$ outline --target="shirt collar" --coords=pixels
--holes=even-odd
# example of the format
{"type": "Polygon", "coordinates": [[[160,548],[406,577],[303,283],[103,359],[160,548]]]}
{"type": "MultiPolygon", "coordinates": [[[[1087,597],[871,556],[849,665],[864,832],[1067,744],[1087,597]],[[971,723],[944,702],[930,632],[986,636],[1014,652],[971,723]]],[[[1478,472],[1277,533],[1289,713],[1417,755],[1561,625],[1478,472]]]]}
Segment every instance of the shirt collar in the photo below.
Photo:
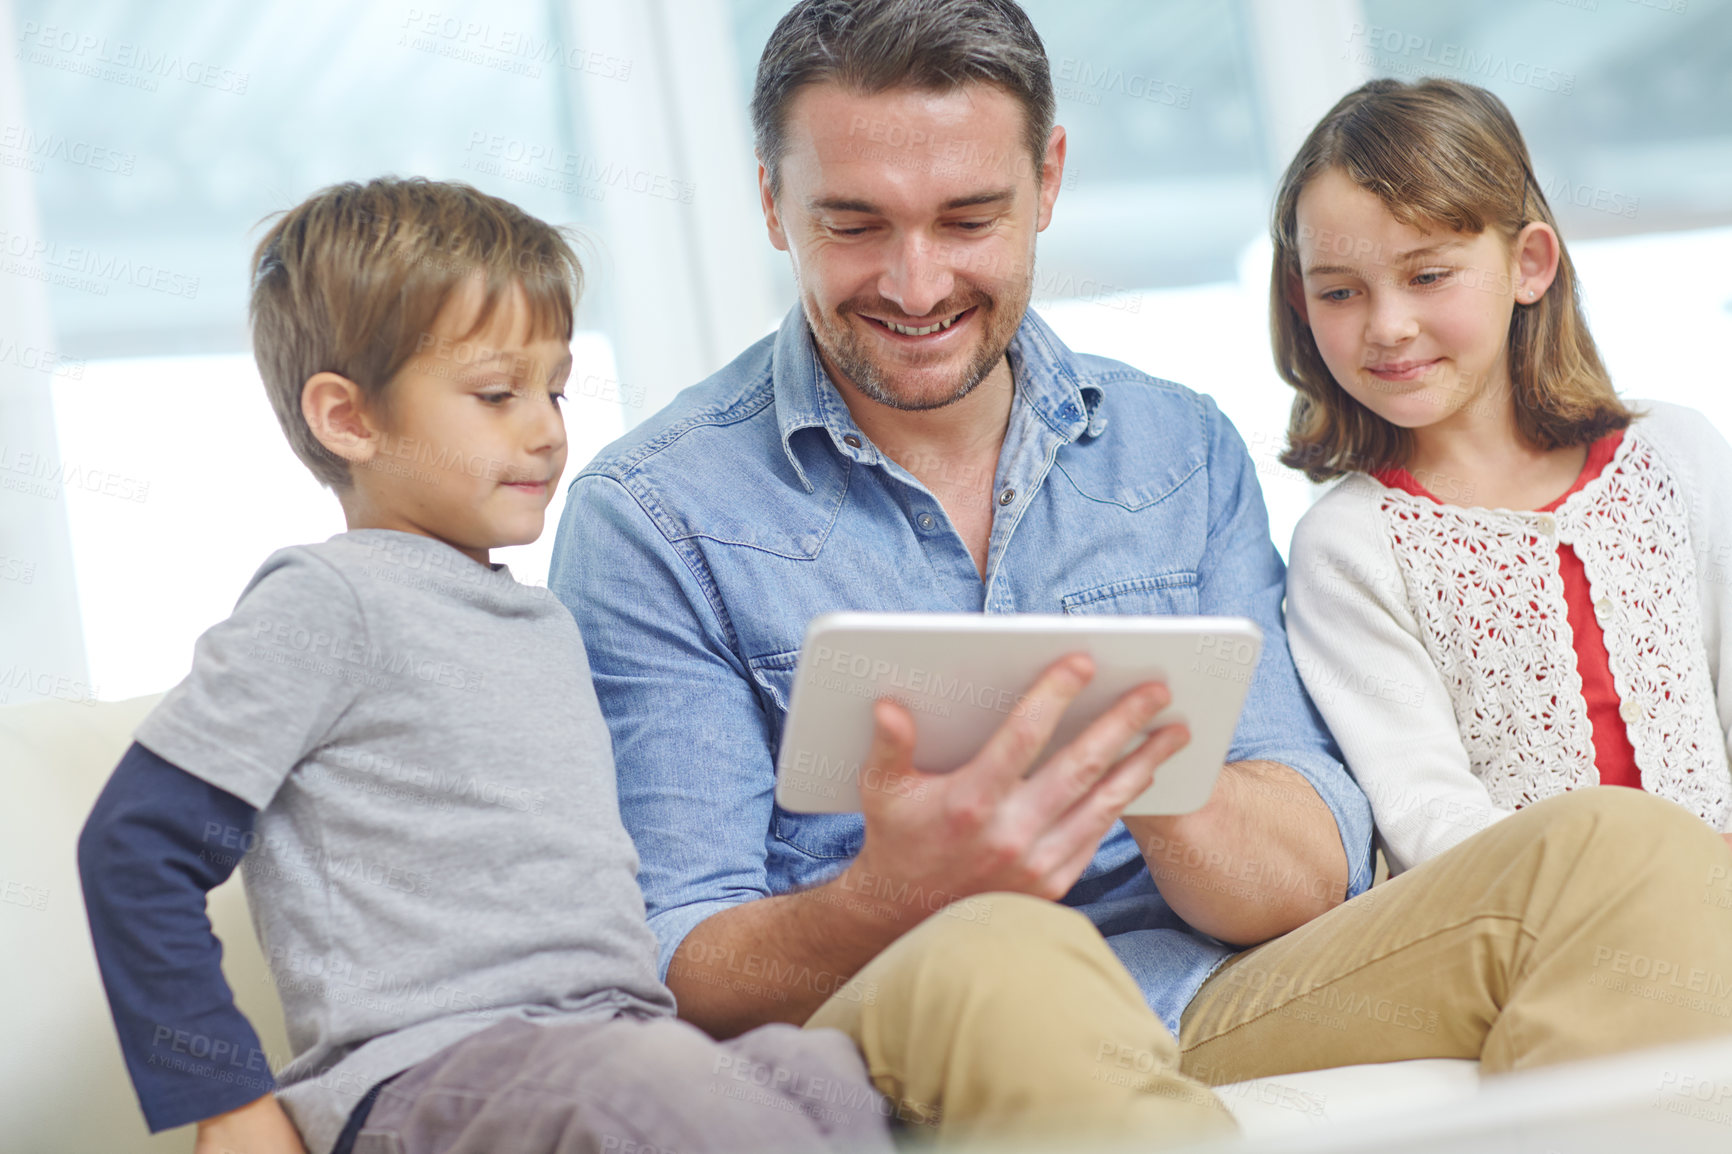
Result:
{"type": "MultiPolygon", "coordinates": [[[[824,428],[837,452],[865,465],[878,464],[882,456],[853,420],[852,415],[822,366],[802,307],[796,304],[786,316],[776,338],[773,360],[773,391],[782,446],[792,467],[810,492],[812,487],[792,447],[792,435],[803,428],[824,428]]],[[[1103,391],[1099,384],[1088,379],[1076,356],[1031,308],[1026,311],[1007,351],[1018,399],[1067,442],[1102,434],[1108,419],[1097,412],[1103,391]]]]}

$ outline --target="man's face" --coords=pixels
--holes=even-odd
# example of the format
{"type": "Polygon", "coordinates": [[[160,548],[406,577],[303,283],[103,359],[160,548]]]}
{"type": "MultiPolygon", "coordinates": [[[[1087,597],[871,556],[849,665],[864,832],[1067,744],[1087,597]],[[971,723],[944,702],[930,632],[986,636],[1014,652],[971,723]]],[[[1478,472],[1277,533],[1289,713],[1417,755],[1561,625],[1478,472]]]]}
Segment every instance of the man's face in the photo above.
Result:
{"type": "Polygon", "coordinates": [[[760,169],[761,195],[772,242],[791,256],[806,315],[827,369],[844,390],[850,385],[874,401],[903,410],[927,410],[950,404],[968,393],[1000,363],[1031,298],[1036,234],[1047,226],[1063,172],[1064,130],[1055,127],[1039,163],[1026,147],[1024,109],[1014,96],[992,85],[970,84],[942,93],[902,88],[866,96],[826,82],[800,90],[789,107],[779,196],[771,197],[767,175],[760,169]]]}

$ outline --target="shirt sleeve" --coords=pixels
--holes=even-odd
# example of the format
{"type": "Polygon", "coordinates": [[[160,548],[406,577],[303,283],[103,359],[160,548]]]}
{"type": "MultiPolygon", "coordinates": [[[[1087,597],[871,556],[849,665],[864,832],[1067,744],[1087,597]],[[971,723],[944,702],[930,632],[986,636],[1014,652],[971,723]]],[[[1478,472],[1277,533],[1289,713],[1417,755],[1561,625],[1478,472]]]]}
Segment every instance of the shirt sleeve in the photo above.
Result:
{"type": "Polygon", "coordinates": [[[621,816],[641,856],[639,878],[650,926],[657,938],[662,978],[681,942],[696,925],[717,912],[769,895],[766,841],[772,820],[774,779],[769,720],[692,567],[702,563],[668,541],[630,492],[612,478],[586,474],[573,482],[556,543],[548,584],[575,616],[588,653],[593,681],[612,737],[621,816]]]}
{"type": "Polygon", "coordinates": [[[124,1059],[150,1131],[155,1132],[230,1111],[273,1091],[276,1083],[255,1031],[237,1008],[221,970],[222,951],[205,911],[206,893],[230,876],[251,838],[256,811],[244,801],[185,772],[135,743],[129,748],[98,799],[77,843],[81,882],[95,950],[124,1059]]]}
{"type": "Polygon", "coordinates": [[[292,769],[325,739],[383,657],[371,644],[354,590],[335,569],[305,548],[280,550],[267,559],[239,598],[232,616],[203,633],[197,642],[192,670],[140,724],[134,739],[170,763],[238,797],[256,809],[264,810],[292,769]]]}
{"type": "Polygon", "coordinates": [[[1514,810],[1498,807],[1470,766],[1447,687],[1426,651],[1375,502],[1349,489],[1329,494],[1301,520],[1291,544],[1286,606],[1297,667],[1371,803],[1392,873],[1398,873],[1444,852],[1514,810]]]}
{"type": "Polygon", "coordinates": [[[1229,761],[1267,760],[1291,767],[1308,781],[1334,814],[1349,869],[1348,899],[1368,889],[1373,878],[1371,810],[1363,793],[1346,771],[1334,745],[1300,683],[1289,648],[1283,615],[1284,567],[1271,539],[1266,509],[1250,456],[1231,422],[1205,397],[1209,447],[1209,532],[1199,572],[1199,613],[1241,616],[1254,620],[1263,632],[1262,650],[1228,754],[1229,761]]]}

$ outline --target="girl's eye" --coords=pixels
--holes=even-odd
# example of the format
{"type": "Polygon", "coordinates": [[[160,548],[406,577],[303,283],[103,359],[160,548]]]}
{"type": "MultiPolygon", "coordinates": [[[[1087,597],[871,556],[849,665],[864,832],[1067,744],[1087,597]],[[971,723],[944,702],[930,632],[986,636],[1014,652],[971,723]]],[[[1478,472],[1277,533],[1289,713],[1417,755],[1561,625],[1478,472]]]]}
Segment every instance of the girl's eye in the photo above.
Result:
{"type": "Polygon", "coordinates": [[[1416,275],[1413,279],[1413,283],[1420,287],[1427,287],[1439,284],[1448,278],[1451,270],[1427,270],[1416,275]]]}
{"type": "Polygon", "coordinates": [[[499,406],[505,401],[510,399],[513,395],[510,391],[497,391],[477,394],[483,402],[493,406],[499,406]]]}
{"type": "Polygon", "coordinates": [[[566,395],[562,392],[549,393],[550,398],[554,403],[557,408],[566,399],[566,395]]]}
{"type": "Polygon", "coordinates": [[[1319,294],[1321,300],[1338,303],[1346,300],[1351,296],[1352,290],[1345,288],[1335,288],[1337,289],[1326,290],[1319,294]]]}

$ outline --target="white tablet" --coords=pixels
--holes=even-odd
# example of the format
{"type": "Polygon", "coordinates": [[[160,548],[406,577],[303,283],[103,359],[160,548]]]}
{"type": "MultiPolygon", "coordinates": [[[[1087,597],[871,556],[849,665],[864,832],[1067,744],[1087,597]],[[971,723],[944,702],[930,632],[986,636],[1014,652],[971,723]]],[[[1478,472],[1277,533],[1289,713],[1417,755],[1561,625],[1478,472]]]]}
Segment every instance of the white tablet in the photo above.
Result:
{"type": "Polygon", "coordinates": [[[1065,712],[1037,766],[1139,683],[1158,679],[1170,688],[1173,703],[1148,728],[1183,720],[1191,732],[1189,744],[1158,768],[1153,784],[1124,810],[1132,815],[1190,813],[1206,804],[1228,750],[1261,649],[1261,630],[1245,618],[1106,615],[1095,616],[904,613],[836,613],[812,621],[802,646],[778,758],[777,802],[788,811],[818,813],[859,811],[859,774],[873,734],[872,703],[879,697],[893,698],[910,709],[916,724],[915,767],[928,772],[951,771],[972,758],[1007,717],[1029,707],[1026,694],[1044,668],[1067,653],[1088,652],[1095,662],[1095,677],[1065,712]]]}

